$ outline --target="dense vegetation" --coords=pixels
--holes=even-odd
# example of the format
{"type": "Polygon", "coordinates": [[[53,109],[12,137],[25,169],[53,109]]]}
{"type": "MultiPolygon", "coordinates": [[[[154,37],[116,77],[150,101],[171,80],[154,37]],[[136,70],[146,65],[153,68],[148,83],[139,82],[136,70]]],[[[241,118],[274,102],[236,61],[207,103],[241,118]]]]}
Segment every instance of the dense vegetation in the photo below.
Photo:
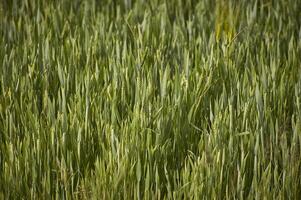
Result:
{"type": "Polygon", "coordinates": [[[234,199],[298,199],[301,195],[301,15],[301,2],[297,0],[224,1],[220,0],[107,0],[101,1],[91,0],[81,1],[55,0],[0,1],[0,199],[234,199]]]}

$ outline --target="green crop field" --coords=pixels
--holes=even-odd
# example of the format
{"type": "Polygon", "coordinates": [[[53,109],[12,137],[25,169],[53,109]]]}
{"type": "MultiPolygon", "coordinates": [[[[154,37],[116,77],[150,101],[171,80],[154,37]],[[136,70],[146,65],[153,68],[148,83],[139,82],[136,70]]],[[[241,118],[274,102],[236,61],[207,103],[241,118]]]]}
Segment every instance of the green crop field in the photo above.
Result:
{"type": "Polygon", "coordinates": [[[1,0],[0,8],[0,200],[21,199],[219,199],[301,199],[301,0],[85,0],[1,0]]]}

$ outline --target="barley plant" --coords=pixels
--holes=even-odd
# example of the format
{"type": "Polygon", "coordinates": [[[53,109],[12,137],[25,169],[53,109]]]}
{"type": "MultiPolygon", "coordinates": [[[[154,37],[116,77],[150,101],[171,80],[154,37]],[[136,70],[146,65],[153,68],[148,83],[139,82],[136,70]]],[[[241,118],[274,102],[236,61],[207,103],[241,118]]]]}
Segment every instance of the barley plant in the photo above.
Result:
{"type": "Polygon", "coordinates": [[[301,199],[301,0],[215,0],[21,0],[1,0],[0,8],[0,199],[212,199],[301,199]]]}

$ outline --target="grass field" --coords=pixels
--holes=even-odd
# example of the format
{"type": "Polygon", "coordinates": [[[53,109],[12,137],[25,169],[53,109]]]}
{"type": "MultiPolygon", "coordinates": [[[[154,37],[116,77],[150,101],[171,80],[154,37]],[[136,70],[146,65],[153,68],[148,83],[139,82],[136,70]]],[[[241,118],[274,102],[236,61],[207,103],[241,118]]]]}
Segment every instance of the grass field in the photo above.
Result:
{"type": "Polygon", "coordinates": [[[88,0],[84,1],[52,0],[0,1],[0,199],[299,199],[301,195],[301,0],[260,0],[254,1],[214,0],[88,0]]]}

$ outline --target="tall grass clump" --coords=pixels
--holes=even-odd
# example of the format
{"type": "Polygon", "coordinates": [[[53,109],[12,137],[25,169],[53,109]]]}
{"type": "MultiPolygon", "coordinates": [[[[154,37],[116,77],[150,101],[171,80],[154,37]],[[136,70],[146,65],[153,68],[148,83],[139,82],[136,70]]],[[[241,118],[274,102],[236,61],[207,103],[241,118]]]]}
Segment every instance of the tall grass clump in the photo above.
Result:
{"type": "Polygon", "coordinates": [[[300,199],[301,193],[301,3],[297,0],[260,1],[208,0],[118,0],[54,1],[46,0],[0,1],[0,199],[300,199]]]}

